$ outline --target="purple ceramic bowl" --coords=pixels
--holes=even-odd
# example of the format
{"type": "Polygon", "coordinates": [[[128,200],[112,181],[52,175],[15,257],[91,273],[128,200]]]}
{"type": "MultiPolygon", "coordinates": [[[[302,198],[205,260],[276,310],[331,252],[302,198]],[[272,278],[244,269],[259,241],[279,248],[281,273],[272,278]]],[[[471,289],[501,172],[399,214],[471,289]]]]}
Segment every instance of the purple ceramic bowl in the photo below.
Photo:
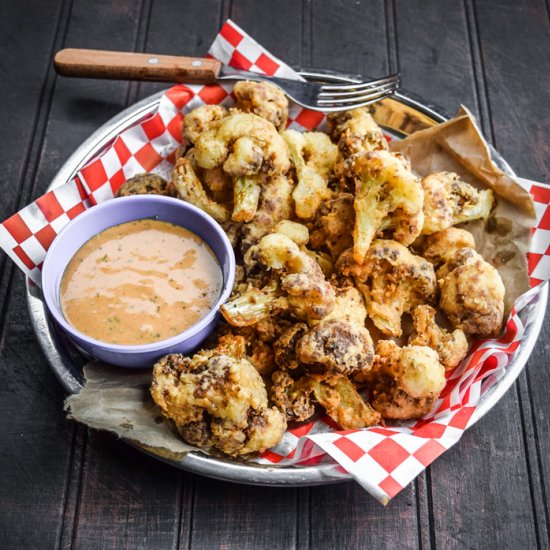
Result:
{"type": "Polygon", "coordinates": [[[52,243],[45,258],[42,271],[42,289],[47,307],[58,325],[72,340],[78,348],[93,357],[112,364],[133,368],[151,367],[159,357],[171,353],[191,353],[214,330],[219,317],[219,308],[228,298],[232,291],[235,275],[235,255],[229,239],[218,223],[200,209],[182,200],[157,195],[138,195],[111,200],[89,209],[66,225],[52,243]],[[84,243],[108,227],[143,218],[156,218],[182,227],[196,234],[211,247],[220,265],[223,275],[223,287],[219,298],[211,310],[202,320],[178,335],[162,341],[139,345],[121,345],[105,343],[87,336],[68,323],[62,312],[60,302],[60,287],[63,274],[68,263],[84,243]]]}

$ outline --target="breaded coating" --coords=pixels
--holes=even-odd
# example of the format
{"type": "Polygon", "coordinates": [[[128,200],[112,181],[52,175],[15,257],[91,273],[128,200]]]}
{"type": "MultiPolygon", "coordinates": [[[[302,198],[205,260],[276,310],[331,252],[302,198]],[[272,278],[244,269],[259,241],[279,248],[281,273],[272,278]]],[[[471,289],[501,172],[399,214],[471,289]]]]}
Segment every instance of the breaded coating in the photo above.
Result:
{"type": "Polygon", "coordinates": [[[272,346],[258,338],[258,331],[252,330],[243,331],[243,334],[238,334],[234,332],[228,332],[220,337],[216,346],[216,350],[223,354],[232,356],[238,359],[246,358],[259,373],[262,376],[270,375],[276,367],[272,346]]]}
{"type": "Polygon", "coordinates": [[[312,386],[314,395],[318,403],[325,408],[327,414],[345,430],[357,429],[372,426],[380,423],[381,415],[365,402],[347,377],[342,375],[333,375],[329,376],[319,375],[308,375],[309,382],[312,386]]]}
{"type": "Polygon", "coordinates": [[[365,299],[368,314],[377,328],[387,335],[397,337],[402,334],[401,321],[402,314],[410,312],[416,305],[434,302],[437,290],[437,282],[433,267],[427,260],[413,254],[403,245],[391,240],[376,240],[372,244],[362,265],[355,263],[352,250],[344,251],[337,263],[337,268],[344,276],[353,276],[365,299]]]}
{"type": "Polygon", "coordinates": [[[355,156],[365,152],[381,150],[387,150],[388,146],[381,129],[376,123],[370,114],[367,106],[351,110],[328,114],[327,120],[331,137],[338,145],[338,154],[335,166],[335,172],[340,182],[341,190],[353,190],[354,186],[353,178],[349,173],[349,167],[355,156]]]}
{"type": "Polygon", "coordinates": [[[354,207],[356,216],[353,236],[354,240],[354,257],[356,262],[361,264],[372,241],[378,233],[390,233],[393,239],[406,246],[410,245],[420,234],[424,222],[423,205],[424,192],[419,180],[411,171],[401,156],[384,151],[377,151],[356,156],[350,169],[355,178],[356,188],[354,207]]]}
{"type": "Polygon", "coordinates": [[[233,184],[231,179],[228,175],[224,173],[221,167],[210,169],[202,169],[197,163],[195,157],[195,148],[193,147],[186,151],[184,156],[190,163],[195,174],[203,185],[208,194],[214,201],[231,210],[233,209],[233,184]]]}
{"type": "Polygon", "coordinates": [[[438,280],[441,292],[439,306],[455,327],[460,328],[467,334],[483,337],[492,337],[497,336],[502,327],[503,320],[505,287],[497,270],[487,262],[474,250],[470,248],[461,248],[437,271],[438,280]]]}
{"type": "Polygon", "coordinates": [[[330,313],[305,333],[295,344],[296,356],[306,369],[313,369],[318,371],[348,374],[360,371],[367,372],[372,364],[374,353],[373,342],[369,332],[365,327],[367,313],[362,296],[350,279],[341,282],[340,286],[334,287],[336,295],[334,307],[330,313]]]}
{"type": "Polygon", "coordinates": [[[241,232],[242,236],[241,251],[244,253],[253,245],[257,244],[264,236],[274,231],[274,228],[277,223],[291,219],[293,216],[292,183],[286,175],[275,175],[270,177],[266,176],[262,186],[257,210],[252,220],[248,223],[243,225],[241,232]]]}
{"type": "Polygon", "coordinates": [[[281,234],[287,237],[300,247],[305,247],[309,240],[309,229],[304,225],[287,219],[279,222],[275,225],[273,232],[281,234]]]}
{"type": "Polygon", "coordinates": [[[468,350],[468,342],[464,333],[461,329],[456,329],[451,333],[438,325],[435,318],[436,314],[435,309],[428,305],[421,305],[412,310],[412,316],[414,328],[414,332],[409,337],[408,344],[416,346],[427,346],[433,349],[438,353],[440,362],[442,363],[446,370],[452,369],[458,365],[466,355],[468,350]]]}
{"type": "Polygon", "coordinates": [[[323,203],[317,213],[311,233],[310,244],[315,250],[326,247],[333,258],[337,259],[343,251],[353,246],[353,235],[350,229],[355,224],[354,196],[350,193],[341,193],[336,197],[323,203]]]}
{"type": "Polygon", "coordinates": [[[445,263],[447,258],[452,258],[458,249],[465,248],[476,249],[475,242],[473,235],[466,230],[453,227],[447,228],[449,229],[434,233],[428,236],[423,243],[421,255],[433,264],[436,269],[445,263]]]}
{"type": "Polygon", "coordinates": [[[195,157],[199,166],[208,169],[223,166],[224,171],[230,175],[235,177],[255,175],[261,173],[269,175],[287,172],[290,166],[287,145],[271,123],[253,114],[235,113],[212,124],[210,128],[199,136],[195,144],[195,157]]]}
{"type": "Polygon", "coordinates": [[[144,194],[162,195],[165,196],[176,197],[177,193],[174,185],[158,175],[149,173],[145,173],[141,174],[137,174],[123,183],[116,193],[114,197],[121,197],[144,194]]]}
{"type": "Polygon", "coordinates": [[[212,169],[220,167],[233,179],[233,208],[232,219],[236,222],[248,222],[253,219],[257,209],[262,187],[266,176],[286,173],[290,166],[287,146],[272,123],[253,114],[236,113],[213,123],[206,132],[200,134],[195,144],[194,157],[198,166],[204,169],[212,169]]]}
{"type": "Polygon", "coordinates": [[[271,314],[280,310],[285,310],[288,306],[288,300],[280,293],[278,282],[275,280],[262,288],[257,288],[247,283],[240,284],[235,287],[230,298],[225,304],[221,306],[220,311],[227,322],[236,327],[244,327],[254,325],[271,314]]]}
{"type": "Polygon", "coordinates": [[[287,130],[281,133],[288,146],[291,160],[296,170],[297,184],[293,193],[293,198],[295,202],[295,210],[297,217],[304,219],[310,219],[314,217],[321,204],[326,200],[330,198],[332,194],[328,187],[329,179],[333,171],[338,151],[336,146],[332,143],[327,135],[321,132],[307,132],[301,133],[294,130],[287,130]]]}
{"type": "Polygon", "coordinates": [[[488,189],[480,191],[461,179],[457,174],[450,172],[439,172],[424,177],[421,182],[424,192],[424,223],[421,234],[431,234],[448,228],[456,224],[478,219],[487,219],[493,206],[493,192],[488,189]]]}
{"type": "Polygon", "coordinates": [[[323,319],[305,334],[296,344],[296,354],[300,362],[309,365],[317,365],[326,370],[345,374],[349,374],[357,370],[368,370],[372,364],[374,352],[372,339],[368,330],[362,325],[338,319],[323,319]]]}
{"type": "Polygon", "coordinates": [[[274,358],[278,367],[283,370],[295,370],[302,366],[300,361],[297,356],[296,351],[296,344],[309,329],[307,323],[294,323],[285,330],[273,344],[274,358]]]}
{"type": "Polygon", "coordinates": [[[266,82],[244,81],[237,81],[233,88],[233,92],[236,98],[236,108],[247,113],[252,113],[271,122],[278,130],[283,130],[286,126],[288,118],[288,99],[282,90],[273,84],[266,82]]]}
{"type": "Polygon", "coordinates": [[[430,412],[446,383],[444,366],[439,362],[437,352],[427,346],[408,346],[401,348],[391,340],[378,341],[374,363],[371,373],[372,387],[372,407],[387,419],[394,419],[405,420],[422,417],[430,412]]]}
{"type": "Polygon", "coordinates": [[[177,159],[172,175],[172,177],[180,198],[193,204],[214,218],[218,223],[223,224],[229,221],[230,217],[230,213],[228,209],[209,198],[194,170],[191,163],[186,157],[177,159]]]}
{"type": "Polygon", "coordinates": [[[303,251],[316,261],[320,267],[324,275],[327,280],[333,276],[335,268],[334,262],[332,258],[328,253],[320,251],[315,251],[304,248],[303,251]]]}
{"type": "Polygon", "coordinates": [[[166,355],[154,365],[151,395],[166,417],[173,420],[182,438],[191,444],[204,448],[215,448],[231,456],[245,456],[263,451],[277,444],[281,439],[286,429],[286,418],[275,408],[269,408],[266,391],[260,375],[246,359],[240,359],[214,351],[205,352],[189,357],[178,354],[166,355]]]}
{"type": "Polygon", "coordinates": [[[214,104],[212,105],[204,105],[194,109],[185,115],[183,122],[183,137],[186,143],[191,144],[195,144],[199,136],[205,132],[216,122],[228,116],[229,112],[227,108],[221,105],[214,104]]]}
{"type": "Polygon", "coordinates": [[[289,421],[305,421],[312,417],[315,411],[314,402],[318,403],[325,409],[327,414],[344,429],[356,429],[371,426],[380,422],[381,417],[369,404],[365,403],[353,385],[346,376],[335,374],[326,375],[310,374],[303,376],[295,381],[286,371],[275,371],[272,377],[273,383],[270,394],[272,400],[289,421]]]}
{"type": "Polygon", "coordinates": [[[329,127],[329,132],[333,140],[338,143],[338,148],[344,158],[349,158],[356,154],[368,151],[387,150],[388,146],[381,129],[376,123],[370,114],[367,107],[361,107],[356,109],[328,114],[327,119],[329,127]]]}
{"type": "Polygon", "coordinates": [[[293,314],[300,319],[308,321],[319,320],[326,316],[333,309],[335,298],[335,293],[333,288],[326,280],[317,262],[310,256],[304,252],[292,241],[283,234],[273,233],[263,237],[257,247],[257,253],[261,263],[268,269],[282,271],[281,282],[281,288],[287,295],[290,308],[293,314]]]}
{"type": "Polygon", "coordinates": [[[315,414],[315,406],[311,399],[312,387],[302,387],[296,384],[294,380],[287,371],[277,370],[272,375],[272,385],[270,391],[270,399],[289,422],[301,422],[309,419],[315,414]]]}
{"type": "Polygon", "coordinates": [[[360,292],[354,284],[352,279],[343,277],[338,279],[332,279],[331,283],[335,289],[336,297],[334,306],[332,310],[323,320],[335,319],[340,320],[344,320],[350,323],[364,326],[367,316],[367,311],[364,300],[360,292]]]}

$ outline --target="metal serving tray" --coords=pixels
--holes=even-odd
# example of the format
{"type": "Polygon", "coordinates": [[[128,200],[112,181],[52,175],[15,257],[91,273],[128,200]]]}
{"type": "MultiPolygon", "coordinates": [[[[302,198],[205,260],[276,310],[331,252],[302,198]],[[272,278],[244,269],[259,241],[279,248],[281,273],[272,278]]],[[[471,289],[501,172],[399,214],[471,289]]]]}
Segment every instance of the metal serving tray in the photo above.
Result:
{"type": "MultiPolygon", "coordinates": [[[[189,453],[179,460],[174,460],[129,442],[144,452],[181,469],[219,479],[246,484],[270,486],[303,486],[336,483],[348,480],[352,477],[336,471],[335,465],[326,464],[304,467],[278,467],[259,465],[237,460],[212,457],[198,451],[189,453]]],[[[82,371],[85,361],[64,335],[57,330],[52,323],[39,289],[27,280],[26,293],[29,311],[34,331],[47,360],[60,382],[68,393],[78,393],[82,387],[82,371]]],[[[75,173],[113,141],[120,132],[142,120],[157,109],[162,91],[139,102],[120,113],[101,127],[79,146],[55,176],[49,189],[59,187],[73,178],[75,173]]],[[[450,118],[442,110],[421,100],[410,93],[401,92],[372,106],[374,119],[391,134],[397,137],[402,137],[444,121],[450,118]]],[[[484,394],[472,418],[475,423],[494,406],[516,379],[524,367],[538,337],[544,318],[548,296],[548,284],[539,293],[538,301],[522,311],[521,315],[526,328],[523,339],[501,379],[484,394]]],[[[361,76],[316,69],[300,71],[305,78],[318,81],[352,83],[362,81],[361,76]]],[[[514,172],[497,152],[492,150],[493,158],[500,168],[514,177],[514,172]]]]}

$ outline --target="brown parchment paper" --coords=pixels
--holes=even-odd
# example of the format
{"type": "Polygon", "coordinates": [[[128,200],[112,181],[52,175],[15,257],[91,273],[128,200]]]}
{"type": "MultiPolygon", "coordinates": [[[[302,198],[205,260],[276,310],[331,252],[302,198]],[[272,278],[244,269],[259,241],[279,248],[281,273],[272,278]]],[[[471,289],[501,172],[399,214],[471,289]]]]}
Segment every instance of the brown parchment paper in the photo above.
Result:
{"type": "MultiPolygon", "coordinates": [[[[487,224],[481,221],[471,222],[464,226],[474,234],[478,251],[499,270],[506,288],[506,307],[507,313],[516,298],[529,288],[526,260],[530,231],[534,221],[534,208],[528,193],[493,163],[486,143],[480,133],[472,116],[465,108],[461,108],[456,117],[445,123],[416,133],[401,141],[390,142],[391,151],[404,153],[410,160],[413,170],[421,176],[440,171],[454,171],[477,188],[490,187],[497,196],[497,204],[487,224]]],[[[164,420],[149,394],[151,371],[118,368],[93,362],[84,369],[86,385],[80,393],[67,398],[65,408],[70,411],[69,417],[94,428],[108,430],[122,437],[138,443],[166,457],[177,458],[192,450],[199,450],[184,443],[164,420]]]]}
{"type": "Polygon", "coordinates": [[[472,115],[465,107],[461,107],[456,116],[445,123],[417,132],[401,141],[391,141],[390,146],[391,151],[403,153],[410,160],[412,169],[420,176],[442,171],[456,172],[466,181],[479,188],[491,188],[496,196],[496,205],[487,223],[480,220],[461,225],[474,235],[477,249],[483,257],[498,269],[506,288],[505,301],[505,316],[509,312],[516,298],[529,289],[526,254],[528,250],[531,229],[535,219],[534,205],[527,191],[494,164],[487,144],[482,136],[472,115]]]}
{"type": "Polygon", "coordinates": [[[65,402],[65,410],[69,411],[69,417],[93,428],[111,431],[116,435],[148,447],[164,457],[175,459],[182,458],[187,452],[197,449],[187,444],[174,433],[151,398],[149,391],[151,380],[151,369],[125,369],[96,362],[88,365],[84,368],[86,384],[79,394],[69,396],[65,402]]]}

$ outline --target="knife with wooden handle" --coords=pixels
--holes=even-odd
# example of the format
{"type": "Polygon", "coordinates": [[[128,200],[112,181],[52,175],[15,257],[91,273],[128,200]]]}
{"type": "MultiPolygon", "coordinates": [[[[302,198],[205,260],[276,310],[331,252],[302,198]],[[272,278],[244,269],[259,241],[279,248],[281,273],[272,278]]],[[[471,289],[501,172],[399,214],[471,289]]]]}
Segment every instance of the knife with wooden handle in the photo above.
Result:
{"type": "Polygon", "coordinates": [[[122,52],[82,49],[63,49],[54,56],[54,65],[57,72],[64,76],[85,77],[105,79],[145,80],[149,81],[199,83],[210,84],[215,82],[221,70],[221,63],[214,59],[126,52],[122,52]]]}

